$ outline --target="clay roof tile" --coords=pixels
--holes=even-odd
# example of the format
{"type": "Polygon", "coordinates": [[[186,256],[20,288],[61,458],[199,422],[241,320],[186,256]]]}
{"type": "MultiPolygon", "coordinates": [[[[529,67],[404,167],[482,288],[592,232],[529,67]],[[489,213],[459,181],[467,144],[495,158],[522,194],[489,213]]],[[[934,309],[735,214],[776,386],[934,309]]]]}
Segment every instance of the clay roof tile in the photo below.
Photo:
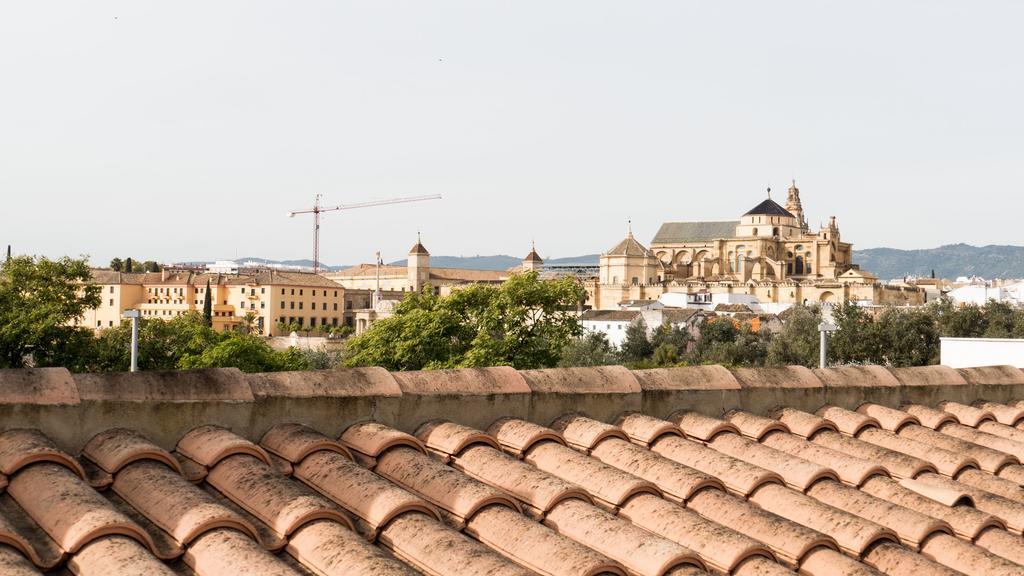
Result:
{"type": "Polygon", "coordinates": [[[316,574],[371,574],[375,576],[414,576],[414,572],[407,566],[366,541],[363,537],[338,523],[328,520],[315,520],[297,529],[290,538],[286,550],[302,564],[316,574]]]}
{"type": "Polygon", "coordinates": [[[8,576],[40,576],[42,573],[31,563],[27,557],[11,546],[0,544],[0,572],[8,576]]]}
{"type": "Polygon", "coordinates": [[[743,411],[738,410],[734,410],[726,413],[723,418],[738,428],[742,435],[759,442],[767,433],[774,431],[789,432],[789,428],[783,423],[773,419],[760,416],[743,411]]]}
{"type": "Polygon", "coordinates": [[[706,416],[693,411],[681,410],[669,415],[668,420],[679,426],[687,436],[706,442],[723,433],[741,434],[738,428],[734,425],[716,418],[706,416]]]}
{"type": "Polygon", "coordinates": [[[787,484],[800,491],[805,491],[820,480],[830,478],[838,481],[839,477],[836,472],[828,468],[733,434],[722,434],[715,437],[708,445],[714,449],[736,458],[777,473],[785,480],[787,484]]]}
{"type": "Polygon", "coordinates": [[[843,482],[852,486],[859,487],[868,479],[877,475],[888,476],[888,472],[879,464],[847,454],[807,440],[788,433],[772,432],[762,440],[764,445],[786,453],[826,467],[834,471],[843,482]]]}
{"type": "Polygon", "coordinates": [[[68,566],[73,574],[143,574],[157,576],[175,576],[177,573],[154,556],[143,546],[131,538],[118,535],[112,535],[99,538],[87,544],[69,560],[68,566]]]}
{"type": "Polygon", "coordinates": [[[856,437],[864,430],[868,428],[882,428],[882,424],[874,417],[835,406],[824,406],[817,411],[816,415],[821,417],[834,424],[841,433],[848,436],[856,437]]]}
{"type": "Polygon", "coordinates": [[[533,446],[538,443],[547,441],[565,444],[564,439],[554,430],[523,420],[515,418],[501,418],[493,423],[487,430],[488,434],[496,439],[504,451],[520,458],[533,446]]]}
{"type": "Polygon", "coordinates": [[[1015,426],[1024,420],[1024,406],[1013,406],[980,400],[974,403],[975,407],[993,414],[999,423],[1011,426],[1015,426]]]}
{"type": "Polygon", "coordinates": [[[627,413],[622,415],[617,419],[616,423],[629,437],[633,441],[643,446],[647,447],[664,435],[685,436],[678,426],[669,421],[651,417],[640,413],[627,413]]]}
{"type": "Polygon", "coordinates": [[[447,457],[456,456],[468,447],[476,445],[488,445],[500,451],[501,447],[495,439],[480,431],[454,422],[442,420],[433,420],[422,425],[416,432],[416,437],[432,452],[447,457]]]}
{"type": "Polygon", "coordinates": [[[286,423],[276,425],[266,432],[260,442],[261,446],[272,455],[275,455],[293,464],[297,464],[310,454],[320,450],[326,450],[335,452],[351,459],[353,454],[340,442],[328,437],[305,425],[293,423],[286,423]]]}
{"type": "Polygon", "coordinates": [[[44,570],[48,570],[57,567],[63,558],[64,552],[53,539],[34,522],[24,510],[17,505],[9,495],[0,494],[0,548],[7,546],[16,549],[36,566],[44,570]]]}
{"type": "Polygon", "coordinates": [[[194,486],[165,465],[152,461],[138,461],[123,468],[116,476],[113,489],[122,499],[144,515],[152,523],[169,534],[181,545],[188,544],[204,532],[219,528],[232,528],[247,534],[252,538],[258,537],[255,528],[239,516],[216,502],[205,492],[194,486]]]}
{"type": "Polygon", "coordinates": [[[95,435],[85,446],[82,451],[82,455],[109,474],[115,474],[128,464],[137,461],[147,459],[163,463],[181,475],[180,464],[170,453],[150,441],[143,435],[133,430],[122,428],[113,428],[95,435]]]}
{"type": "Polygon", "coordinates": [[[243,567],[247,573],[271,576],[294,576],[298,573],[280,559],[266,550],[248,536],[236,530],[228,529],[217,529],[205,533],[196,539],[186,551],[184,558],[185,564],[198,574],[227,574],[238,573],[239,567],[243,567]]]}
{"type": "MultiPolygon", "coordinates": [[[[970,455],[954,452],[905,436],[898,435],[887,430],[877,429],[867,429],[861,433],[858,439],[883,448],[905,454],[920,460],[925,460],[941,473],[954,477],[967,468],[980,468],[979,461],[970,455]]],[[[905,477],[917,477],[909,475],[904,474],[905,477]]]]}
{"type": "Polygon", "coordinates": [[[583,487],[594,497],[597,504],[610,509],[619,506],[631,497],[641,493],[650,493],[660,496],[661,492],[653,483],[646,481],[589,457],[566,446],[550,442],[535,445],[525,456],[525,461],[564,480],[583,487]]]}
{"type": "Polygon", "coordinates": [[[830,430],[838,432],[838,427],[833,423],[820,416],[791,408],[782,408],[773,412],[772,417],[780,421],[787,426],[792,433],[806,439],[811,439],[819,432],[823,430],[830,430]]]}
{"type": "Polygon", "coordinates": [[[152,538],[139,526],[117,510],[107,501],[67,468],[50,462],[41,462],[25,468],[11,478],[7,491],[17,503],[63,550],[73,553],[86,544],[100,537],[113,534],[119,534],[133,538],[144,544],[152,551],[155,547],[152,538]]]}
{"type": "Polygon", "coordinates": [[[952,414],[943,411],[930,408],[922,405],[912,404],[904,404],[900,409],[916,418],[920,424],[934,430],[939,429],[943,424],[950,423],[959,423],[956,417],[952,414]]]}
{"type": "Polygon", "coordinates": [[[86,475],[81,465],[73,458],[61,450],[47,437],[41,431],[30,429],[12,429],[0,433],[0,471],[8,476],[12,476],[20,470],[32,464],[43,462],[51,462],[63,466],[85,480],[86,475]]]}
{"type": "Polygon", "coordinates": [[[411,435],[377,422],[367,421],[350,425],[342,434],[339,440],[370,462],[385,451],[397,446],[406,446],[426,454],[426,449],[418,439],[411,435]]]}
{"type": "Polygon", "coordinates": [[[441,519],[436,510],[424,500],[395,485],[370,471],[359,466],[346,457],[331,451],[319,451],[311,454],[295,467],[294,476],[318,492],[329,498],[367,524],[374,537],[380,528],[399,516],[408,512],[417,512],[441,519]]]}
{"type": "MultiPolygon", "coordinates": [[[[875,444],[847,436],[833,430],[821,430],[810,442],[828,448],[836,452],[847,454],[860,460],[880,465],[889,475],[899,478],[913,478],[926,471],[937,471],[934,465],[922,459],[875,444]]],[[[874,432],[885,433],[879,429],[874,432]]]]}
{"type": "Polygon", "coordinates": [[[745,497],[761,486],[767,483],[784,484],[783,477],[777,473],[722,453],[687,439],[673,436],[663,436],[650,447],[652,451],[672,460],[693,468],[719,479],[731,493],[745,497]]]}
{"type": "Polygon", "coordinates": [[[606,439],[617,438],[629,443],[629,437],[619,428],[596,420],[572,414],[567,414],[557,419],[551,424],[551,428],[559,432],[568,444],[576,449],[588,452],[606,439]]]}
{"type": "Polygon", "coordinates": [[[537,519],[543,519],[544,515],[559,503],[568,499],[579,499],[591,504],[593,500],[584,489],[541,470],[492,447],[480,444],[469,447],[452,460],[452,466],[472,477],[512,495],[524,504],[525,511],[531,516],[537,519]]]}
{"type": "Polygon", "coordinates": [[[439,508],[454,516],[460,524],[472,518],[474,514],[486,506],[503,505],[520,512],[519,504],[496,489],[466,475],[434,458],[428,456],[416,450],[404,446],[391,449],[378,457],[376,472],[382,476],[424,498],[439,508]]]}
{"type": "Polygon", "coordinates": [[[962,424],[975,428],[985,421],[997,421],[996,416],[990,411],[979,408],[974,406],[970,406],[954,402],[942,401],[937,406],[938,409],[952,415],[962,424]]]}
{"type": "Polygon", "coordinates": [[[270,469],[264,462],[247,455],[234,455],[223,460],[211,470],[206,480],[212,486],[269,527],[282,537],[287,537],[300,527],[312,521],[328,519],[354,530],[354,525],[344,512],[332,502],[270,469]]]}
{"type": "Polygon", "coordinates": [[[199,464],[209,468],[213,466],[222,459],[235,454],[247,454],[264,461],[267,465],[271,465],[269,457],[263,449],[250,441],[222,427],[211,425],[196,427],[180,439],[177,446],[177,451],[199,464]]]}
{"type": "Polygon", "coordinates": [[[872,417],[878,421],[885,430],[896,432],[909,424],[920,424],[920,422],[915,416],[899,410],[876,404],[866,403],[861,405],[857,408],[857,412],[863,415],[872,417]]]}
{"type": "Polygon", "coordinates": [[[861,488],[864,492],[898,505],[947,522],[954,530],[957,535],[969,541],[973,541],[983,532],[991,528],[1005,531],[1005,524],[995,517],[973,507],[973,499],[961,490],[931,486],[915,480],[906,479],[899,481],[883,477],[874,477],[866,482],[861,488]]]}

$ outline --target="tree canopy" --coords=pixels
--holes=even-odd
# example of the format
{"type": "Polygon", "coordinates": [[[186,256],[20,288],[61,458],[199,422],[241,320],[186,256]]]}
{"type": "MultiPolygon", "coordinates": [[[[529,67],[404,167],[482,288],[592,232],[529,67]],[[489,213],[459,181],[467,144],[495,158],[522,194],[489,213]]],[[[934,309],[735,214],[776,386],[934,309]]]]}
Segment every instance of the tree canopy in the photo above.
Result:
{"type": "Polygon", "coordinates": [[[477,284],[457,290],[447,296],[437,296],[429,285],[421,292],[409,295],[396,307],[394,315],[376,322],[370,329],[349,341],[347,363],[351,366],[382,366],[391,370],[410,370],[508,365],[521,369],[552,367],[558,364],[563,348],[582,331],[576,311],[586,292],[575,279],[541,280],[535,271],[515,275],[500,285],[477,284]]]}
{"type": "Polygon", "coordinates": [[[100,306],[100,287],[91,284],[91,274],[86,259],[73,259],[68,257],[52,260],[43,257],[15,256],[0,264],[0,368],[15,368],[24,366],[29,359],[34,359],[36,365],[52,365],[51,362],[66,362],[68,349],[80,344],[88,332],[72,326],[74,321],[81,318],[86,310],[100,306]]]}

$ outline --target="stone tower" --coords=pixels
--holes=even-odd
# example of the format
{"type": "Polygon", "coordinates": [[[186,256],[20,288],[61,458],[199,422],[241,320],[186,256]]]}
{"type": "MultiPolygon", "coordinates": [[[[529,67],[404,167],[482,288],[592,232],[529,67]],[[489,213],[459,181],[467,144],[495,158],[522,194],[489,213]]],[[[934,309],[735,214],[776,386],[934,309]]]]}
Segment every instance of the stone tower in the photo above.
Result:
{"type": "Polygon", "coordinates": [[[787,202],[785,206],[786,210],[795,216],[801,231],[806,232],[810,230],[805,218],[799,194],[799,190],[796,186],[794,178],[788,192],[787,202]]]}
{"type": "Polygon", "coordinates": [[[419,292],[429,281],[430,273],[430,255],[426,248],[422,245],[420,236],[418,232],[416,244],[410,250],[408,254],[407,267],[407,272],[411,290],[419,292]]]}
{"type": "Polygon", "coordinates": [[[535,244],[533,244],[530,253],[522,260],[522,271],[540,271],[544,264],[544,262],[535,249],[535,244]]]}

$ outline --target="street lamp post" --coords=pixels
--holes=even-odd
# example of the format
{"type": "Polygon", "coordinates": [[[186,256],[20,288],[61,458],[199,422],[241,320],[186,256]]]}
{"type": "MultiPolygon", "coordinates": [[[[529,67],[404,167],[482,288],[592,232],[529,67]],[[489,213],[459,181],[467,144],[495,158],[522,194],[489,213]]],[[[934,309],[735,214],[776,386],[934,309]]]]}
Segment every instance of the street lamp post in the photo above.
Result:
{"type": "Polygon", "coordinates": [[[828,334],[837,330],[837,326],[834,324],[823,320],[818,327],[820,334],[820,345],[819,368],[827,368],[827,350],[828,334]]]}
{"type": "Polygon", "coordinates": [[[122,317],[131,319],[132,324],[130,372],[138,372],[138,353],[139,331],[139,324],[141,315],[139,310],[125,310],[122,317]]]}

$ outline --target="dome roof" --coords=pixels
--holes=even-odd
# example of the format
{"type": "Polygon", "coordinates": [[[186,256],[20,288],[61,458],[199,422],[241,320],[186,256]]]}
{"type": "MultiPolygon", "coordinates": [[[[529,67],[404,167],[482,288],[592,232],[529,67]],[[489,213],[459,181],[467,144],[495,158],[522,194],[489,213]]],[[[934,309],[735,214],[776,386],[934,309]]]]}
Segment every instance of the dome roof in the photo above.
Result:
{"type": "Polygon", "coordinates": [[[779,216],[795,218],[793,214],[784,208],[773,200],[769,198],[763,201],[745,214],[744,216],[756,215],[779,216]]]}

